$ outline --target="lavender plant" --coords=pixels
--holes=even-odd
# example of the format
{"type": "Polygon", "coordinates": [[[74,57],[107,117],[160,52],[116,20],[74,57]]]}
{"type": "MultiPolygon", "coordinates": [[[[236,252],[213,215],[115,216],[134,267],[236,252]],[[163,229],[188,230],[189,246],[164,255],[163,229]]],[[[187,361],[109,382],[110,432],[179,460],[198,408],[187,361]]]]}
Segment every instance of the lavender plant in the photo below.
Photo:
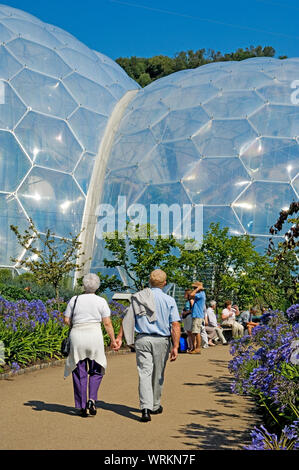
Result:
{"type": "MultiPolygon", "coordinates": [[[[68,329],[63,320],[63,314],[58,308],[57,299],[50,299],[45,302],[38,300],[29,301],[24,299],[13,302],[0,297],[0,341],[4,342],[5,356],[5,362],[10,366],[13,371],[17,371],[21,366],[25,366],[38,360],[49,358],[61,358],[60,349],[62,340],[67,336],[68,329]]],[[[117,302],[112,302],[110,305],[112,315],[111,317],[115,332],[118,333],[125,307],[117,302]]],[[[107,346],[110,340],[103,327],[104,344],[107,346]]]]}
{"type": "MultiPolygon", "coordinates": [[[[286,442],[286,435],[288,431],[293,429],[294,424],[299,418],[298,400],[299,394],[299,363],[296,359],[296,347],[299,332],[298,313],[298,305],[289,308],[286,314],[279,311],[270,311],[263,315],[260,325],[255,327],[252,331],[252,336],[245,336],[232,344],[231,353],[234,357],[229,364],[229,369],[234,377],[232,388],[233,393],[254,397],[259,405],[267,411],[268,421],[273,429],[279,430],[278,434],[271,434],[263,428],[253,432],[253,446],[268,445],[272,448],[290,447],[286,442]]],[[[294,442],[297,444],[298,435],[294,442]]]]}

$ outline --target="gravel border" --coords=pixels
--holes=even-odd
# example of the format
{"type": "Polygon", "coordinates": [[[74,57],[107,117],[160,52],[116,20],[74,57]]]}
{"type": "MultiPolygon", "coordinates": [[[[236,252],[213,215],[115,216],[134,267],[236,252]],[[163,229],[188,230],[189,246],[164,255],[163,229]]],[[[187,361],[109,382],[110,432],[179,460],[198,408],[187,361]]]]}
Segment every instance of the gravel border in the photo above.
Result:
{"type": "MultiPolygon", "coordinates": [[[[48,362],[43,363],[24,368],[22,368],[16,371],[11,371],[4,373],[0,373],[0,380],[6,380],[13,377],[38,370],[50,367],[60,366],[64,366],[66,359],[62,358],[54,361],[48,362]]],[[[109,356],[114,356],[128,354],[132,351],[128,348],[124,349],[122,349],[117,352],[111,350],[105,351],[105,354],[109,356]]]]}

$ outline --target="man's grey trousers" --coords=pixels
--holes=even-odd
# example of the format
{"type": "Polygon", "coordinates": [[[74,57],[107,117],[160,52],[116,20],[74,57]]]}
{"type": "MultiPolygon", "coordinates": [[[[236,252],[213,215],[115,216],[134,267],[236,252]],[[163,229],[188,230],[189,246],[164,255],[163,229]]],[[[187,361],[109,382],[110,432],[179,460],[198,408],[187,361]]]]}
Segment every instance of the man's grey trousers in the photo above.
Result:
{"type": "Polygon", "coordinates": [[[152,335],[147,335],[139,334],[136,339],[134,345],[136,352],[136,359],[139,378],[139,392],[140,408],[155,411],[160,407],[160,402],[164,378],[164,373],[170,350],[171,342],[169,337],[165,337],[152,335]]]}

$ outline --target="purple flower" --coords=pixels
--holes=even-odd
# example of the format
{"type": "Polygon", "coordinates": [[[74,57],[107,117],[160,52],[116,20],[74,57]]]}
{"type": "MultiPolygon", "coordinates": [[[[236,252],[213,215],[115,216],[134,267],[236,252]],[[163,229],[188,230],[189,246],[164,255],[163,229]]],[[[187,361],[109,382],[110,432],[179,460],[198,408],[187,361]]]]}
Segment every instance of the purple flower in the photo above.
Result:
{"type": "Polygon", "coordinates": [[[18,371],[20,368],[19,364],[16,362],[12,362],[11,367],[13,371],[14,372],[18,371]]]}

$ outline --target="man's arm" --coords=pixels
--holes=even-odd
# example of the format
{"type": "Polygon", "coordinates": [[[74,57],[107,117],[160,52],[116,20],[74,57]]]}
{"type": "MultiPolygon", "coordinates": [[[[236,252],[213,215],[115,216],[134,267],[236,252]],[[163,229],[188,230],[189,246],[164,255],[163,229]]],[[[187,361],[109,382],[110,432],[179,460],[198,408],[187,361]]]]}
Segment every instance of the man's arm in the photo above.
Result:
{"type": "Polygon", "coordinates": [[[180,322],[178,322],[174,321],[173,323],[172,321],[171,334],[172,338],[173,346],[170,353],[170,361],[175,361],[178,356],[178,351],[180,338],[181,332],[181,326],[180,322]]]}
{"type": "Polygon", "coordinates": [[[123,328],[122,324],[121,324],[119,332],[116,339],[117,349],[118,350],[119,350],[122,344],[123,334],[124,334],[123,332],[123,328]]]}
{"type": "Polygon", "coordinates": [[[200,293],[200,288],[196,287],[198,288],[195,288],[189,295],[193,300],[195,296],[199,291],[200,293]]]}

